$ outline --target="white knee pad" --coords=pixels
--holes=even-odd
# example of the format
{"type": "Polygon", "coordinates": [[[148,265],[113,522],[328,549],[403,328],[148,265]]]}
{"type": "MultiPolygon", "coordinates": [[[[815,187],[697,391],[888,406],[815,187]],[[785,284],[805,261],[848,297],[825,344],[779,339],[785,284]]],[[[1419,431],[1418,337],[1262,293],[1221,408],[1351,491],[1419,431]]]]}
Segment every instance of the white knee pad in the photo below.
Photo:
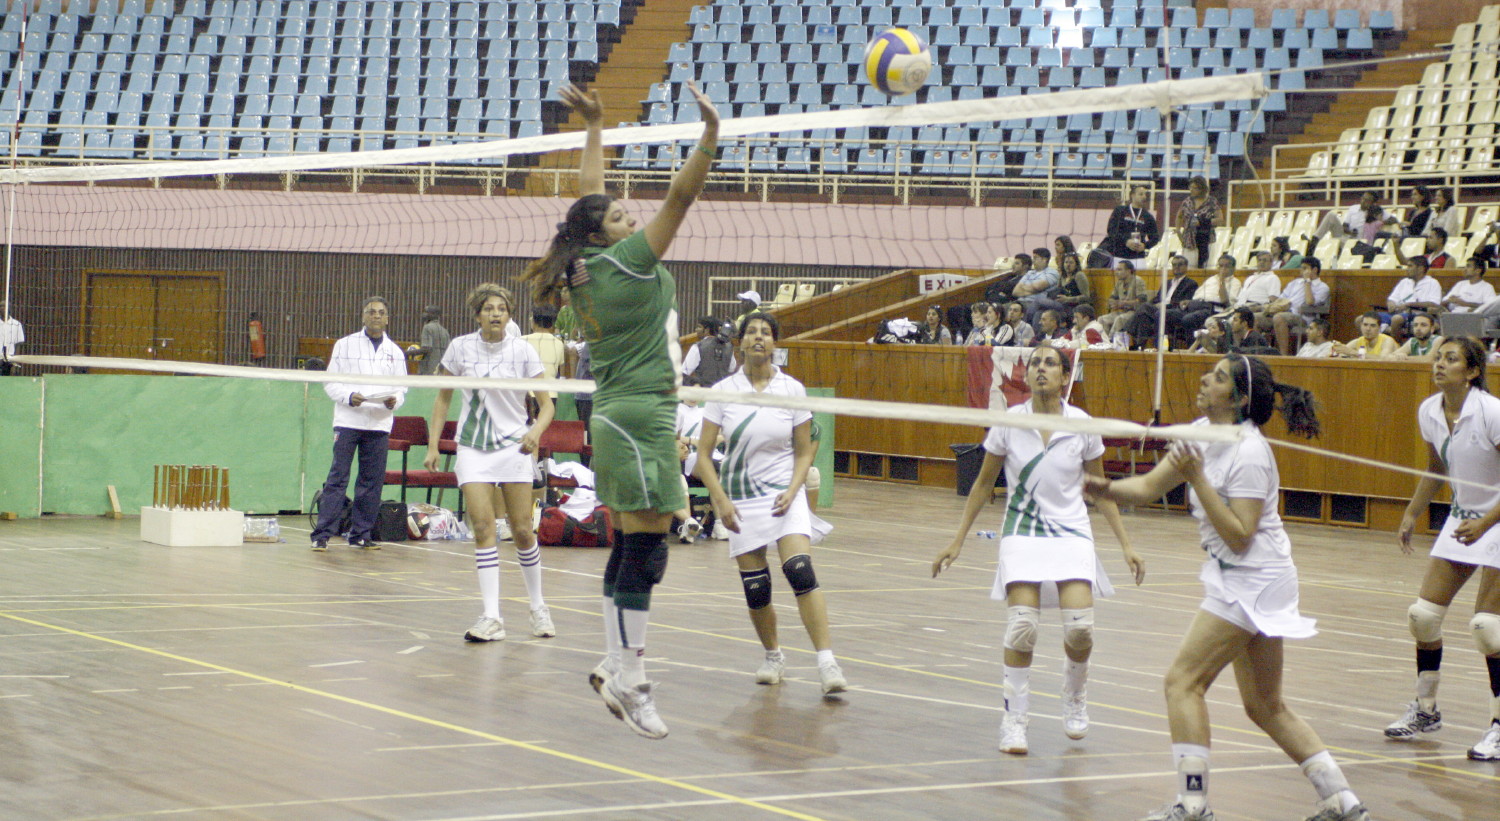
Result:
{"type": "Polygon", "coordinates": [[[819,489],[821,484],[821,474],[817,467],[809,467],[804,483],[804,488],[808,491],[815,491],[819,489]]]}
{"type": "Polygon", "coordinates": [[[1040,611],[1037,607],[1023,606],[1009,606],[1008,611],[1008,623],[1004,644],[1005,648],[1026,653],[1032,652],[1035,646],[1040,619],[1040,611]]]}
{"type": "Polygon", "coordinates": [[[1417,641],[1428,643],[1442,641],[1442,624],[1448,608],[1419,598],[1408,610],[1410,632],[1417,641]]]}
{"type": "Polygon", "coordinates": [[[1093,644],[1092,637],[1094,622],[1094,608],[1083,608],[1079,609],[1061,609],[1061,615],[1063,627],[1063,641],[1065,648],[1077,652],[1090,650],[1093,644]]]}
{"type": "Polygon", "coordinates": [[[1500,654],[1500,615],[1486,612],[1477,612],[1470,621],[1470,626],[1478,649],[1485,656],[1500,654]]]}

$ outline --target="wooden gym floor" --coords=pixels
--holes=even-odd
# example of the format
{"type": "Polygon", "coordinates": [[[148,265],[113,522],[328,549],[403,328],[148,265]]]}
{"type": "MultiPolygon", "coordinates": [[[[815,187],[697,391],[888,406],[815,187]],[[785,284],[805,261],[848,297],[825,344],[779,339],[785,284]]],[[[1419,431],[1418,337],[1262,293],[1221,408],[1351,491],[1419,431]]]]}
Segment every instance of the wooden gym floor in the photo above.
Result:
{"type": "MultiPolygon", "coordinates": [[[[504,819],[509,818],[1134,819],[1162,803],[1173,790],[1160,680],[1199,598],[1196,528],[1186,514],[1136,511],[1125,520],[1149,567],[1145,586],[1130,588],[1106,526],[1095,522],[1119,595],[1100,604],[1090,696],[1092,730],[1083,742],[1065,739],[1058,716],[1061,651],[1054,611],[1037,647],[1029,757],[996,753],[1004,608],[989,599],[995,543],[972,539],[959,565],[938,580],[929,579],[930,556],[947,540],[963,501],[950,491],[840,480],[837,506],[824,515],[837,529],[814,554],[850,693],[824,700],[790,593],[778,575],[776,601],[791,678],[776,688],[753,684],[760,653],[724,543],[674,546],[668,575],[655,596],[648,665],[671,736],[648,742],[611,717],[585,682],[602,646],[597,594],[603,551],[546,548],[544,582],[560,635],[545,641],[528,636],[523,588],[508,546],[501,585],[510,638],[487,646],[461,641],[478,610],[469,544],[407,542],[369,553],[334,545],[325,555],[308,551],[305,517],[283,518],[285,545],[169,549],[137,541],[137,522],[78,518],[0,523],[0,819],[504,819]]],[[[1466,632],[1474,592],[1467,589],[1451,611],[1441,704],[1446,727],[1416,744],[1387,743],[1379,732],[1410,697],[1413,674],[1405,614],[1426,558],[1401,556],[1390,534],[1293,525],[1304,612],[1320,620],[1317,638],[1287,644],[1287,698],[1325,738],[1376,819],[1493,819],[1500,816],[1500,765],[1465,760],[1488,718],[1485,670],[1466,632]]],[[[1315,794],[1293,764],[1247,722],[1228,673],[1210,694],[1215,733],[1211,798],[1220,819],[1300,819],[1311,813],[1315,794]]],[[[977,527],[993,527],[1001,510],[992,506],[977,527]]]]}

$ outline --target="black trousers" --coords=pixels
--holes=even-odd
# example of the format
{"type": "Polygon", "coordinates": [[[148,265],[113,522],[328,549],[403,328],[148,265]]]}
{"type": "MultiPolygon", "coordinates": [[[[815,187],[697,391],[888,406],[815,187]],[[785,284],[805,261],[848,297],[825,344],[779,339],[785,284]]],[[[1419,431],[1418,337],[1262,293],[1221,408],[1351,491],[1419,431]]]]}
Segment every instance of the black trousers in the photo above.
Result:
{"type": "Polygon", "coordinates": [[[334,428],[333,460],[322,492],[318,524],[311,536],[312,540],[325,540],[340,534],[335,532],[342,514],[343,503],[350,476],[351,463],[358,452],[358,470],[349,537],[353,539],[371,539],[380,504],[387,461],[389,435],[386,431],[334,428]]]}

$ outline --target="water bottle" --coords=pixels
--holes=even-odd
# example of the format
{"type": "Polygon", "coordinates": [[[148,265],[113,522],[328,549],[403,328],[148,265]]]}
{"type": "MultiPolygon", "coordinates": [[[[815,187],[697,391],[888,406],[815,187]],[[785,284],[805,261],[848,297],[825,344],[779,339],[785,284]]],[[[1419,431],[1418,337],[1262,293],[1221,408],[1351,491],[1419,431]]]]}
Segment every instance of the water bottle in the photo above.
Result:
{"type": "Polygon", "coordinates": [[[981,530],[976,533],[977,538],[993,540],[998,537],[996,531],[990,530],[981,530]]]}

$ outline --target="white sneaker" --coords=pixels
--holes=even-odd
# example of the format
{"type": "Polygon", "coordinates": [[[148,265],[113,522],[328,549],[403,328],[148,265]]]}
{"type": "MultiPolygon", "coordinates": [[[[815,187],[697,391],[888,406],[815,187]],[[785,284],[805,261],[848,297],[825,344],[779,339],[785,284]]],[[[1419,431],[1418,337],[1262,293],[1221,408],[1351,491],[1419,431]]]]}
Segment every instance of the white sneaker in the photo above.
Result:
{"type": "Polygon", "coordinates": [[[1141,819],[1141,821],[1215,821],[1215,816],[1211,809],[1205,808],[1195,813],[1186,809],[1180,801],[1175,801],[1166,805],[1141,819]]]}
{"type": "Polygon", "coordinates": [[[513,541],[513,534],[508,519],[497,519],[495,523],[497,541],[513,541]]]}
{"type": "Polygon", "coordinates": [[[825,695],[829,695],[844,692],[847,688],[847,683],[840,667],[836,661],[829,661],[818,666],[822,690],[825,695]]]}
{"type": "Polygon", "coordinates": [[[505,633],[502,620],[482,616],[464,635],[465,639],[472,642],[478,642],[499,641],[505,639],[505,633]]]}
{"type": "Polygon", "coordinates": [[[1383,734],[1391,740],[1406,741],[1414,739],[1419,733],[1432,732],[1442,728],[1441,713],[1436,708],[1430,713],[1422,711],[1417,701],[1413,701],[1408,704],[1404,715],[1386,727],[1383,734]]]}
{"type": "Polygon", "coordinates": [[[611,677],[602,687],[600,694],[612,713],[622,720],[637,734],[653,739],[660,739],[667,736],[668,729],[657,713],[652,695],[653,683],[643,682],[633,688],[622,687],[617,677],[611,677]]]}
{"type": "Polygon", "coordinates": [[[767,655],[756,672],[756,683],[763,685],[773,685],[780,684],[783,679],[785,663],[783,655],[779,653],[774,656],[767,655]]]}
{"type": "Polygon", "coordinates": [[[556,630],[550,615],[550,610],[546,605],[530,610],[530,616],[531,632],[534,637],[543,638],[556,637],[556,630]]]}
{"type": "Polygon", "coordinates": [[[727,541],[730,537],[730,531],[720,522],[716,521],[712,530],[712,540],[727,541]]]}
{"type": "Polygon", "coordinates": [[[1467,755],[1469,759],[1480,761],[1500,761],[1500,720],[1493,720],[1479,742],[1469,750],[1467,755]]]}
{"type": "Polygon", "coordinates": [[[1085,693],[1071,694],[1065,693],[1062,700],[1063,724],[1065,733],[1069,739],[1079,740],[1085,737],[1089,728],[1086,697],[1085,693]]]}
{"type": "Polygon", "coordinates": [[[693,543],[698,537],[702,530],[702,526],[700,522],[695,519],[690,517],[679,526],[677,533],[681,542],[687,544],[693,543]]]}
{"type": "Polygon", "coordinates": [[[1000,730],[1000,738],[998,748],[1000,752],[1015,755],[1026,755],[1029,749],[1026,734],[1029,718],[1024,715],[1007,711],[1003,714],[1000,730]]]}
{"type": "Polygon", "coordinates": [[[604,683],[618,674],[620,667],[620,660],[618,656],[612,655],[606,655],[592,671],[589,676],[589,684],[596,692],[600,692],[604,683]]]}

